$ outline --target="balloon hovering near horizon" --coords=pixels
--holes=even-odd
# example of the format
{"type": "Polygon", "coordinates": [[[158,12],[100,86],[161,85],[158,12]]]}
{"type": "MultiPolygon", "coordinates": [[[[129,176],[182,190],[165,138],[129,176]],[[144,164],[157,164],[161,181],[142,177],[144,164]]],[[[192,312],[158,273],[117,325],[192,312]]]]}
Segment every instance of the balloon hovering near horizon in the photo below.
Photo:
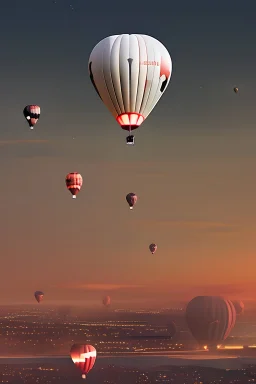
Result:
{"type": "Polygon", "coordinates": [[[234,306],[231,301],[219,296],[197,296],[188,303],[186,310],[186,322],[193,336],[201,346],[206,346],[215,347],[227,338],[235,324],[236,320],[236,312],[234,306]]]}
{"type": "Polygon", "coordinates": [[[37,105],[28,105],[24,108],[23,112],[24,116],[26,119],[29,125],[30,129],[33,129],[37,122],[40,117],[40,107],[37,105]]]}
{"type": "Polygon", "coordinates": [[[43,299],[44,295],[45,294],[41,291],[36,291],[34,294],[35,298],[39,304],[43,299]]]}
{"type": "Polygon", "coordinates": [[[170,336],[170,337],[174,337],[177,332],[177,327],[174,321],[170,321],[167,325],[167,331],[170,336]]]}
{"type": "Polygon", "coordinates": [[[126,200],[130,208],[130,210],[132,210],[136,203],[138,199],[137,195],[133,193],[130,193],[126,195],[126,200]]]}
{"type": "Polygon", "coordinates": [[[233,89],[235,93],[238,93],[239,90],[238,87],[234,87],[233,89]]]}
{"type": "Polygon", "coordinates": [[[102,302],[104,306],[109,307],[111,302],[110,296],[106,296],[104,297],[102,302]]]}
{"type": "Polygon", "coordinates": [[[76,366],[82,373],[82,378],[85,380],[86,376],[93,367],[95,363],[97,354],[96,349],[91,345],[74,344],[71,348],[70,353],[71,358],[73,362],[76,366]]]}
{"type": "Polygon", "coordinates": [[[157,251],[157,247],[158,248],[156,244],[153,243],[149,245],[149,249],[152,254],[153,254],[157,251]]]}
{"type": "Polygon", "coordinates": [[[232,301],[232,302],[235,308],[237,316],[241,315],[244,311],[244,309],[245,307],[243,302],[239,300],[236,300],[232,301]]]}
{"type": "Polygon", "coordinates": [[[83,183],[83,179],[82,177],[79,173],[75,172],[72,172],[67,175],[65,180],[67,189],[71,192],[73,199],[75,199],[77,194],[80,192],[83,183]]]}
{"type": "Polygon", "coordinates": [[[100,41],[93,49],[89,58],[88,68],[91,81],[98,95],[114,117],[121,128],[129,132],[129,136],[125,139],[127,144],[134,144],[134,137],[131,132],[139,127],[145,120],[151,112],[165,91],[170,80],[172,71],[172,61],[169,53],[163,44],[151,36],[138,34],[121,34],[107,37],[100,41]]]}

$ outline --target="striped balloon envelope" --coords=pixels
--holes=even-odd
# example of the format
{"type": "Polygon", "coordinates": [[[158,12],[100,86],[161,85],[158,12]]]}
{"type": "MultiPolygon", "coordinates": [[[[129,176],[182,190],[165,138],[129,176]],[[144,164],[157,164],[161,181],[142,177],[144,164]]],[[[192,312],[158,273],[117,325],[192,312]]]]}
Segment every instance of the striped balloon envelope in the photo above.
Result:
{"type": "Polygon", "coordinates": [[[82,177],[79,173],[75,172],[72,172],[67,175],[65,180],[67,189],[71,192],[73,198],[75,199],[77,194],[80,192],[83,183],[83,179],[82,177]]]}
{"type": "Polygon", "coordinates": [[[30,128],[33,129],[37,122],[40,117],[41,111],[39,106],[37,105],[28,105],[24,108],[23,112],[24,116],[26,119],[28,123],[30,128]]]}
{"type": "Polygon", "coordinates": [[[219,296],[197,296],[188,303],[186,310],[186,319],[188,327],[195,338],[201,346],[216,346],[227,338],[235,324],[236,320],[236,311],[233,303],[229,300],[219,296]]]}
{"type": "Polygon", "coordinates": [[[89,345],[75,344],[71,347],[70,353],[71,359],[78,369],[79,368],[82,373],[82,378],[86,379],[86,376],[93,367],[95,363],[97,354],[96,350],[93,346],[89,345]]]}
{"type": "Polygon", "coordinates": [[[172,61],[169,53],[163,44],[151,36],[136,34],[121,34],[107,37],[99,42],[93,49],[89,58],[88,68],[91,81],[96,91],[103,102],[121,127],[124,130],[131,131],[139,127],[145,120],[151,112],[165,91],[170,80],[172,71],[172,61]]]}

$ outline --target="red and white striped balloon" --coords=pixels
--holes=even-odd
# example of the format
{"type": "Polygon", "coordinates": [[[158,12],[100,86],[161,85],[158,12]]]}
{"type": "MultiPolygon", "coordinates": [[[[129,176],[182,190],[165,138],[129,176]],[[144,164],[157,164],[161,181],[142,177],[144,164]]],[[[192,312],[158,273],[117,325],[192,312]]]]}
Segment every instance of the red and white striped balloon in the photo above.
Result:
{"type": "Polygon", "coordinates": [[[74,364],[81,370],[82,374],[82,378],[86,379],[86,376],[93,367],[95,363],[97,354],[96,350],[93,346],[89,345],[75,344],[71,347],[70,354],[71,358],[74,364]]]}
{"type": "Polygon", "coordinates": [[[67,175],[65,180],[67,188],[71,193],[73,198],[76,198],[76,196],[80,191],[83,183],[83,179],[81,175],[80,174],[76,172],[72,172],[67,175]]]}

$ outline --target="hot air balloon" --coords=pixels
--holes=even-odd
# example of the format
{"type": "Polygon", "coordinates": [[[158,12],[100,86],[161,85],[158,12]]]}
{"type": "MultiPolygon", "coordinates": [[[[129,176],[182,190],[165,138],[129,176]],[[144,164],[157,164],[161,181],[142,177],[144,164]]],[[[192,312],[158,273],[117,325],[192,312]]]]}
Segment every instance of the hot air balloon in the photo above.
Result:
{"type": "Polygon", "coordinates": [[[218,296],[197,296],[188,303],[186,310],[186,319],[188,327],[194,337],[201,346],[205,345],[215,347],[221,342],[225,340],[234,326],[236,319],[236,311],[231,301],[218,296]]]}
{"type": "Polygon", "coordinates": [[[93,367],[95,363],[96,359],[96,350],[93,346],[89,345],[74,344],[71,348],[70,353],[70,355],[74,364],[81,370],[82,374],[82,378],[85,380],[86,376],[93,367]]]}
{"type": "Polygon", "coordinates": [[[172,320],[171,322],[167,324],[167,330],[170,336],[171,337],[175,336],[176,332],[177,332],[177,328],[175,323],[172,320]]]}
{"type": "Polygon", "coordinates": [[[136,194],[132,193],[129,193],[128,195],[127,193],[126,200],[129,205],[131,210],[132,210],[137,201],[138,198],[136,194]]]}
{"type": "Polygon", "coordinates": [[[149,245],[149,249],[152,254],[154,254],[155,253],[157,249],[157,245],[153,243],[149,245]]]}
{"type": "Polygon", "coordinates": [[[134,137],[131,132],[140,126],[153,109],[166,89],[171,77],[172,69],[172,60],[167,50],[164,45],[154,38],[146,35],[132,34],[121,34],[107,37],[99,42],[92,51],[90,56],[88,65],[91,82],[99,96],[123,130],[129,131],[129,135],[126,139],[127,144],[134,144],[134,137]]]}
{"type": "Polygon", "coordinates": [[[106,296],[104,297],[102,303],[103,301],[103,306],[104,304],[107,308],[108,307],[110,306],[110,302],[111,302],[110,296],[106,296]]]}
{"type": "Polygon", "coordinates": [[[40,117],[40,107],[37,105],[28,105],[24,108],[23,112],[24,116],[26,119],[31,129],[33,129],[35,125],[40,117]]]}
{"type": "Polygon", "coordinates": [[[234,87],[234,89],[233,89],[235,93],[238,93],[239,90],[238,87],[234,87]]]}
{"type": "Polygon", "coordinates": [[[236,315],[241,315],[244,311],[244,303],[242,301],[236,300],[234,301],[232,301],[232,302],[234,306],[236,311],[236,315]]]}
{"type": "Polygon", "coordinates": [[[34,294],[35,298],[39,304],[43,299],[44,295],[45,294],[41,291],[36,291],[34,294]]]}
{"type": "Polygon", "coordinates": [[[73,198],[75,199],[81,188],[83,183],[83,179],[81,175],[79,173],[75,172],[71,173],[69,173],[66,177],[66,185],[68,189],[71,193],[73,198]]]}

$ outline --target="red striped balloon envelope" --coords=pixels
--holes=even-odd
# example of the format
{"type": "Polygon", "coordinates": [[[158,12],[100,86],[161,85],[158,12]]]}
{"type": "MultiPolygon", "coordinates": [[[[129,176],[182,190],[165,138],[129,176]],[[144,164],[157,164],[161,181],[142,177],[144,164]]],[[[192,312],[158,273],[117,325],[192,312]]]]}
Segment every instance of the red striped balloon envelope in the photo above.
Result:
{"type": "Polygon", "coordinates": [[[97,354],[96,350],[93,346],[89,345],[75,344],[71,347],[70,354],[70,355],[74,364],[79,368],[82,373],[82,378],[86,379],[86,376],[93,367],[95,363],[97,354]]]}
{"type": "Polygon", "coordinates": [[[76,198],[76,196],[80,191],[83,183],[83,179],[81,175],[80,174],[76,172],[72,172],[67,175],[65,180],[66,184],[66,186],[71,193],[73,198],[76,198]]]}

